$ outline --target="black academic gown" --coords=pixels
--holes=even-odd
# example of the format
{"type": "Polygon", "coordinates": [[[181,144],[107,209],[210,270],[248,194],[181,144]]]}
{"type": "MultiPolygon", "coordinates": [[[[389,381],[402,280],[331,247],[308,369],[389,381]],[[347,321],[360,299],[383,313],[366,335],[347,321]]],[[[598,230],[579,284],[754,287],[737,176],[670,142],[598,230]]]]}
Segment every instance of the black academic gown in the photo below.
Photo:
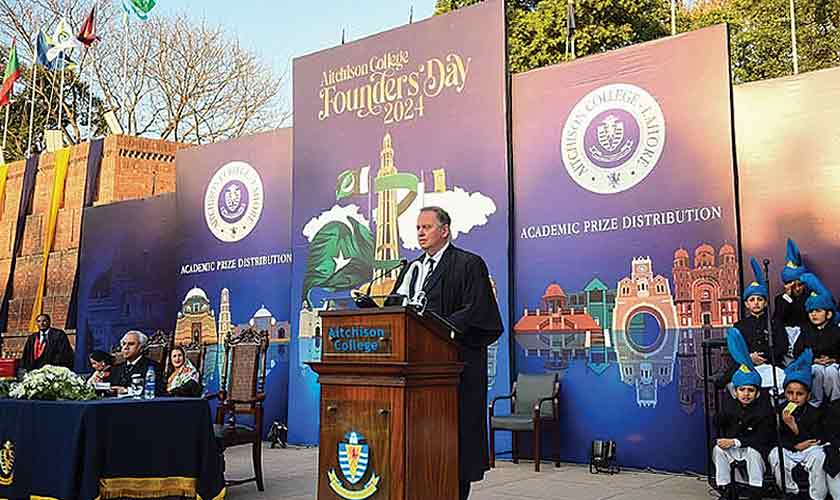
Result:
{"type": "MultiPolygon", "coordinates": [[[[455,247],[450,244],[435,267],[424,289],[427,300],[426,310],[436,312],[455,326],[462,334],[456,338],[459,348],[459,360],[465,364],[459,387],[459,425],[460,481],[477,481],[483,479],[484,473],[489,470],[487,415],[487,347],[500,337],[503,327],[498,307],[489,278],[488,270],[482,257],[455,247]]],[[[405,268],[398,278],[394,290],[398,289],[404,279],[412,279],[405,268]]],[[[423,261],[427,257],[424,253],[418,260],[423,261]]]]}
{"type": "Polygon", "coordinates": [[[111,375],[111,385],[127,388],[131,386],[131,381],[132,375],[136,373],[141,375],[144,380],[149,366],[152,366],[155,371],[155,383],[156,387],[155,391],[157,396],[165,395],[166,391],[166,383],[163,376],[161,368],[158,363],[142,355],[133,366],[126,362],[116,365],[113,369],[111,375]]]}
{"type": "Polygon", "coordinates": [[[40,332],[33,333],[28,338],[25,344],[21,362],[24,369],[28,371],[40,368],[46,365],[62,366],[72,370],[74,362],[74,354],[68,338],[65,332],[59,329],[51,328],[47,331],[46,346],[40,357],[35,358],[35,344],[40,332]]]}

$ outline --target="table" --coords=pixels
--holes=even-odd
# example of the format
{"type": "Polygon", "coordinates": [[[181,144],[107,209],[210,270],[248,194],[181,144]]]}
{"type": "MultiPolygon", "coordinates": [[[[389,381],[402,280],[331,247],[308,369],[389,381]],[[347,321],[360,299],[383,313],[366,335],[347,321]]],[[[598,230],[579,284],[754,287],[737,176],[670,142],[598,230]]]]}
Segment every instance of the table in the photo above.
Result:
{"type": "Polygon", "coordinates": [[[161,398],[152,400],[116,399],[83,402],[59,401],[0,400],[0,499],[14,500],[36,498],[55,500],[105,500],[113,498],[188,497],[206,500],[221,500],[225,495],[221,456],[216,445],[207,401],[187,398],[161,398]]]}

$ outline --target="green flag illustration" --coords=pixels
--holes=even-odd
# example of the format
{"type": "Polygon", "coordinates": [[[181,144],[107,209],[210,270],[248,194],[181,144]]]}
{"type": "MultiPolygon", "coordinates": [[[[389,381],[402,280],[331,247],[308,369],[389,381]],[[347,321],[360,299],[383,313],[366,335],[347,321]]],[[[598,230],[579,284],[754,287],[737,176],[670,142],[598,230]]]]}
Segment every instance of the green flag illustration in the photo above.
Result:
{"type": "Polygon", "coordinates": [[[351,217],[346,217],[348,223],[333,221],[326,224],[316,233],[310,243],[303,289],[303,299],[309,302],[309,292],[314,288],[322,288],[328,291],[348,290],[369,280],[373,272],[374,250],[374,239],[369,229],[351,217]]]}
{"type": "Polygon", "coordinates": [[[370,167],[366,166],[359,169],[351,169],[345,170],[338,174],[336,188],[336,200],[340,200],[343,198],[350,196],[367,194],[369,190],[369,175],[370,167]]]}

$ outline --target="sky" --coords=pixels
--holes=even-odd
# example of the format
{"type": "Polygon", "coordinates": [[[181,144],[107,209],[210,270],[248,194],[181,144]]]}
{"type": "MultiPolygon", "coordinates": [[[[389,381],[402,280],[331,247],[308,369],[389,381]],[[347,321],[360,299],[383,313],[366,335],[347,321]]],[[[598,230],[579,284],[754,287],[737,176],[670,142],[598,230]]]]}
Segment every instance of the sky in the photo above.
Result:
{"type": "Polygon", "coordinates": [[[415,21],[432,16],[436,0],[304,0],[300,1],[278,0],[159,0],[153,12],[158,15],[168,15],[185,12],[196,20],[205,19],[212,24],[220,25],[239,38],[241,44],[253,51],[279,74],[289,73],[284,93],[286,102],[291,108],[291,59],[340,44],[342,28],[346,33],[345,38],[347,42],[406,24],[412,7],[415,21]]]}

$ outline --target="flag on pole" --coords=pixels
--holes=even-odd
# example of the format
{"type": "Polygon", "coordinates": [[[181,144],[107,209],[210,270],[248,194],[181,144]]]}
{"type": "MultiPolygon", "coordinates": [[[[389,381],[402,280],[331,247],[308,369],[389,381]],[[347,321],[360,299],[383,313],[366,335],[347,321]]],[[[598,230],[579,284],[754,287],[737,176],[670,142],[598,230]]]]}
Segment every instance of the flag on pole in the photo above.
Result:
{"type": "Polygon", "coordinates": [[[69,70],[74,69],[76,65],[66,52],[63,58],[58,58],[59,52],[52,51],[53,58],[50,57],[50,49],[55,48],[52,39],[41,30],[39,30],[36,49],[37,53],[36,62],[51,71],[59,70],[63,68],[69,70]]]}
{"type": "Polygon", "coordinates": [[[149,12],[153,9],[156,4],[156,0],[123,0],[122,5],[124,10],[128,15],[133,14],[142,20],[147,20],[149,12]]]}
{"type": "Polygon", "coordinates": [[[80,42],[86,47],[90,47],[95,42],[100,40],[100,37],[95,34],[95,5],[91,10],[89,15],[83,24],[76,38],[80,42]]]}
{"type": "Polygon", "coordinates": [[[80,47],[80,43],[72,32],[65,18],[61,18],[55,28],[51,41],[52,45],[47,52],[47,58],[51,61],[57,60],[63,51],[65,60],[67,59],[74,49],[80,47]]]}
{"type": "Polygon", "coordinates": [[[16,41],[13,39],[10,49],[6,65],[1,89],[0,90],[0,106],[9,104],[13,88],[14,82],[19,78],[21,73],[16,51],[16,41]]]}
{"type": "Polygon", "coordinates": [[[575,39],[576,23],[575,0],[568,0],[567,4],[566,21],[566,47],[565,54],[567,58],[574,59],[575,57],[575,39]]]}

